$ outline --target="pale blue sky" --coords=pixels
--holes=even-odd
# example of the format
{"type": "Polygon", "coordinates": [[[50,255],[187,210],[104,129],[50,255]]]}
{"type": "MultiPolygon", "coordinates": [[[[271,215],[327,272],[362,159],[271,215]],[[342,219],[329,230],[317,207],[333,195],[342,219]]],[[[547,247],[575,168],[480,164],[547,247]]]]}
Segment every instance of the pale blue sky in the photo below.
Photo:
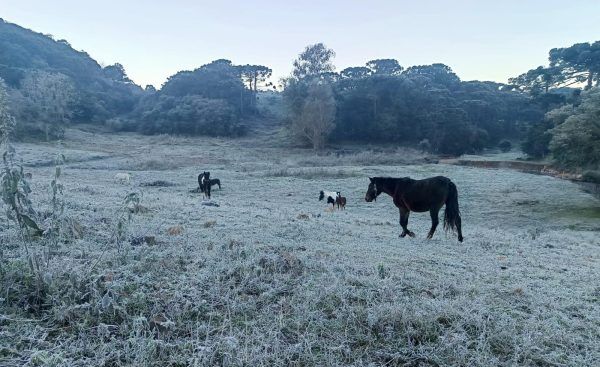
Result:
{"type": "Polygon", "coordinates": [[[153,84],[158,87],[171,75],[180,70],[192,69],[218,58],[227,58],[238,64],[263,64],[272,68],[276,78],[289,74],[293,60],[306,45],[322,41],[337,52],[335,63],[338,70],[351,66],[362,65],[373,58],[397,58],[402,66],[442,62],[452,67],[463,80],[479,79],[506,82],[508,78],[545,63],[549,49],[600,39],[600,0],[509,0],[487,1],[466,0],[444,1],[424,0],[372,1],[338,0],[278,1],[274,0],[232,1],[176,0],[164,1],[120,0],[89,1],[81,0],[0,0],[0,17],[28,28],[68,40],[74,48],[86,51],[102,64],[122,63],[131,78],[140,85],[153,84]]]}

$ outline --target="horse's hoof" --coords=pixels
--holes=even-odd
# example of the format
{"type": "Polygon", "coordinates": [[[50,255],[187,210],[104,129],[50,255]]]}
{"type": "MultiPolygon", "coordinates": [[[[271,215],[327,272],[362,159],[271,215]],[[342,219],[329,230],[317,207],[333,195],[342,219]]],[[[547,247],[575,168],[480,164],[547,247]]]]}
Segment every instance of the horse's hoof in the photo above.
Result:
{"type": "Polygon", "coordinates": [[[398,236],[401,238],[404,238],[405,237],[407,233],[402,233],[398,236]]]}
{"type": "Polygon", "coordinates": [[[408,232],[408,235],[412,238],[416,237],[414,236],[416,235],[412,232],[408,232]]]}

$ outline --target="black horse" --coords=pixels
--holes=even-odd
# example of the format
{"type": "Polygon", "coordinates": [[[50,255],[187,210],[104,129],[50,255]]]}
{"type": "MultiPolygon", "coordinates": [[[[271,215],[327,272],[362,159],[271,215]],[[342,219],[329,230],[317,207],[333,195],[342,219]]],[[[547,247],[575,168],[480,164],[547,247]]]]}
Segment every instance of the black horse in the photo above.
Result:
{"type": "Polygon", "coordinates": [[[200,192],[204,192],[206,198],[207,196],[210,200],[210,195],[211,187],[215,185],[218,185],[219,189],[221,189],[221,184],[219,179],[215,178],[216,179],[211,179],[210,176],[210,172],[205,171],[199,175],[198,178],[198,183],[200,188],[200,192]]]}
{"type": "Polygon", "coordinates": [[[458,193],[455,184],[448,178],[440,176],[419,180],[415,180],[407,177],[403,178],[379,177],[370,178],[370,183],[365,198],[366,202],[372,202],[383,192],[391,196],[395,205],[400,209],[400,224],[403,230],[399,237],[409,236],[414,237],[414,233],[407,228],[408,220],[410,212],[430,212],[432,225],[426,238],[431,239],[439,222],[438,215],[439,211],[444,204],[446,205],[444,217],[444,228],[458,232],[458,241],[463,242],[461,226],[461,220],[458,202],[458,193]]]}

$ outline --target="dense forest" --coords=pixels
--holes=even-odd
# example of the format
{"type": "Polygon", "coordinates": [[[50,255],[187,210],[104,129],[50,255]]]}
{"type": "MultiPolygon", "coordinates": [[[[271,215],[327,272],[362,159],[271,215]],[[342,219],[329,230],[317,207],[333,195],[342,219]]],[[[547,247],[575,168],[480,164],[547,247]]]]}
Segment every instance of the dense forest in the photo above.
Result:
{"type": "MultiPolygon", "coordinates": [[[[292,74],[281,81],[283,88],[279,102],[283,111],[282,124],[300,142],[321,150],[329,143],[355,142],[362,143],[387,143],[412,146],[438,154],[455,155],[481,151],[486,148],[511,149],[511,145],[520,142],[524,151],[535,159],[550,155],[564,167],[597,169],[600,162],[600,41],[549,50],[549,66],[541,66],[509,80],[507,84],[484,81],[463,81],[447,65],[436,63],[429,65],[403,66],[395,59],[377,59],[336,72],[334,64],[335,52],[320,43],[306,47],[294,62],[292,74]]],[[[0,78],[4,80],[7,110],[15,118],[17,138],[60,139],[66,124],[88,123],[103,125],[115,131],[135,131],[145,134],[163,133],[192,135],[239,136],[246,133],[248,121],[254,121],[264,113],[257,102],[266,90],[273,90],[270,67],[260,65],[237,65],[228,60],[217,60],[191,71],[181,71],[172,76],[157,90],[151,86],[142,88],[129,79],[122,65],[101,66],[86,53],[74,50],[67,41],[41,34],[1,20],[0,27],[0,78]]]]}

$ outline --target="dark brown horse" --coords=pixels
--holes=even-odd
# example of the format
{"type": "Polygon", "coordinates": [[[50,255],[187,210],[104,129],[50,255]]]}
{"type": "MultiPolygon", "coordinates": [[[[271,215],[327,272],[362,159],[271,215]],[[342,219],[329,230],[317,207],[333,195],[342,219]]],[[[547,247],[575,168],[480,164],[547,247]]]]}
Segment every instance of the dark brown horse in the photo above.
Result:
{"type": "Polygon", "coordinates": [[[414,233],[407,228],[408,220],[410,212],[430,212],[432,225],[426,238],[431,239],[439,222],[438,213],[442,206],[446,205],[444,217],[444,228],[458,232],[458,241],[463,242],[461,226],[461,220],[458,202],[458,193],[455,184],[448,178],[440,176],[419,180],[415,180],[407,177],[403,178],[379,177],[370,178],[370,183],[365,198],[366,202],[372,202],[383,192],[391,196],[395,205],[400,209],[400,224],[403,230],[399,237],[409,236],[414,237],[414,233]]]}
{"type": "Polygon", "coordinates": [[[338,195],[335,200],[338,210],[343,209],[341,210],[345,209],[345,208],[347,201],[346,197],[344,197],[340,195],[338,195]]]}

